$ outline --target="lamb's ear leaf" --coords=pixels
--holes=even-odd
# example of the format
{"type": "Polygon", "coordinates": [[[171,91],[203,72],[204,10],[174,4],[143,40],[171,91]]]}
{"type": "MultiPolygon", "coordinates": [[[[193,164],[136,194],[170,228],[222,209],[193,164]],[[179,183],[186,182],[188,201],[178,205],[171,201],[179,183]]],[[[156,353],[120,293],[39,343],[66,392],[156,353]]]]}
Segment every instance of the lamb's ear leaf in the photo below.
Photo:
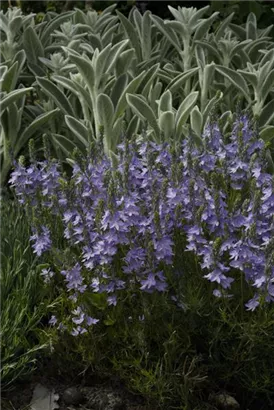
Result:
{"type": "Polygon", "coordinates": [[[45,27],[41,35],[41,41],[44,47],[50,42],[51,36],[51,35],[54,31],[56,29],[65,21],[69,20],[69,19],[74,13],[74,11],[69,11],[56,16],[56,17],[51,20],[45,27]]]}
{"type": "Polygon", "coordinates": [[[111,94],[110,97],[112,101],[114,106],[116,106],[121,95],[127,85],[128,79],[128,75],[125,73],[119,76],[115,82],[113,87],[112,88],[111,94]]]}
{"type": "Polygon", "coordinates": [[[38,116],[24,131],[21,135],[16,144],[15,152],[19,152],[21,148],[25,145],[35,132],[43,127],[51,121],[60,111],[58,108],[57,109],[44,113],[38,116]]]}
{"type": "Polygon", "coordinates": [[[109,54],[109,58],[107,60],[106,72],[108,73],[112,73],[111,72],[115,66],[118,59],[127,45],[129,41],[127,40],[122,40],[122,41],[114,45],[111,50],[109,54]]]}
{"type": "Polygon", "coordinates": [[[152,22],[150,17],[151,13],[151,12],[147,10],[143,15],[141,32],[142,34],[142,47],[143,59],[149,59],[151,52],[152,45],[151,42],[151,24],[152,22]]]}
{"type": "Polygon", "coordinates": [[[179,90],[186,81],[187,79],[191,77],[196,73],[199,71],[198,67],[195,67],[177,76],[171,81],[170,82],[167,87],[172,94],[173,94],[179,90]]]}
{"type": "Polygon", "coordinates": [[[0,111],[3,112],[9,105],[10,104],[21,98],[24,95],[33,90],[33,87],[27,87],[29,88],[24,88],[15,90],[9,93],[9,94],[2,98],[2,99],[0,102],[0,111]]]}
{"type": "Polygon", "coordinates": [[[224,66],[216,65],[215,68],[217,71],[225,77],[236,87],[243,93],[248,102],[250,102],[250,95],[248,87],[246,82],[243,76],[238,72],[229,68],[224,66]]]}
{"type": "Polygon", "coordinates": [[[259,123],[259,124],[261,127],[266,125],[270,123],[274,117],[274,99],[273,99],[267,103],[262,110],[260,114],[259,123]]]}
{"type": "Polygon", "coordinates": [[[1,89],[1,91],[11,92],[10,91],[14,90],[15,87],[17,82],[19,72],[18,69],[18,62],[16,62],[4,73],[1,89]]]}
{"type": "Polygon", "coordinates": [[[172,111],[172,95],[170,91],[171,90],[166,90],[162,95],[159,102],[159,112],[172,111]]]}
{"type": "Polygon", "coordinates": [[[192,92],[186,97],[179,107],[175,117],[176,127],[176,132],[177,130],[179,134],[180,132],[182,127],[186,122],[191,111],[197,100],[199,93],[200,92],[192,92]]]}
{"type": "Polygon", "coordinates": [[[209,29],[211,25],[216,18],[219,14],[219,12],[216,12],[211,15],[211,16],[200,23],[195,32],[194,37],[193,36],[194,41],[199,40],[204,37],[204,36],[209,29]]]}
{"type": "Polygon", "coordinates": [[[42,44],[37,34],[31,25],[26,30],[24,30],[23,37],[23,45],[28,61],[35,64],[39,63],[38,58],[39,57],[44,57],[44,49],[42,44]]]}
{"type": "Polygon", "coordinates": [[[118,101],[115,112],[115,119],[116,119],[123,114],[127,106],[127,102],[126,95],[128,93],[134,93],[141,82],[145,74],[145,71],[141,73],[135,78],[130,82],[124,90],[118,101]]]}
{"type": "Polygon", "coordinates": [[[154,131],[157,140],[160,140],[160,131],[155,114],[154,113],[148,104],[140,97],[136,95],[131,94],[127,94],[126,97],[128,103],[133,110],[135,114],[137,114],[142,120],[146,122],[146,120],[154,131]]]}
{"type": "Polygon", "coordinates": [[[102,93],[98,95],[97,100],[97,105],[98,117],[101,125],[104,127],[105,135],[107,139],[108,146],[110,149],[111,145],[110,137],[114,119],[114,107],[112,102],[109,96],[105,94],[102,93]]]}
{"type": "Polygon", "coordinates": [[[260,132],[260,138],[261,138],[266,142],[274,141],[274,126],[270,126],[263,128],[260,132]]]}
{"type": "Polygon", "coordinates": [[[174,113],[171,111],[162,112],[159,118],[159,124],[160,128],[164,135],[166,141],[170,141],[169,140],[173,134],[174,130],[175,122],[174,117],[174,113]]]}
{"type": "Polygon", "coordinates": [[[54,83],[49,80],[45,78],[39,77],[37,77],[36,80],[38,84],[46,95],[53,99],[56,105],[66,114],[73,116],[74,114],[73,109],[69,101],[65,95],[54,83]]]}
{"type": "Polygon", "coordinates": [[[224,34],[225,30],[232,20],[235,13],[233,11],[219,26],[216,32],[215,36],[215,40],[218,42],[224,34]]]}
{"type": "Polygon", "coordinates": [[[140,121],[138,116],[136,115],[134,115],[131,120],[127,128],[126,133],[126,134],[129,138],[132,137],[133,134],[137,133],[140,121]]]}
{"type": "Polygon", "coordinates": [[[135,52],[133,48],[132,48],[122,52],[118,57],[116,61],[115,72],[116,77],[119,77],[121,74],[126,73],[134,58],[135,52]]]}
{"type": "Polygon", "coordinates": [[[155,25],[164,35],[168,40],[175,48],[178,53],[181,54],[182,51],[178,38],[175,33],[170,27],[166,26],[163,20],[159,17],[154,15],[150,15],[150,17],[152,21],[155,25]]]}
{"type": "Polygon", "coordinates": [[[95,83],[95,75],[93,67],[91,63],[91,61],[86,60],[86,59],[79,55],[72,54],[71,50],[68,51],[70,61],[76,65],[79,71],[86,82],[89,89],[91,93],[93,92],[93,88],[95,83]]]}
{"type": "Polygon", "coordinates": [[[138,38],[137,33],[133,25],[128,18],[127,18],[121,13],[117,10],[116,11],[116,12],[128,37],[128,38],[130,41],[132,46],[135,50],[138,61],[142,60],[141,59],[141,51],[139,41],[138,43],[138,38]]]}
{"type": "Polygon", "coordinates": [[[65,116],[65,121],[68,127],[73,133],[77,138],[77,139],[81,141],[83,145],[87,147],[88,146],[89,136],[88,130],[80,121],[73,117],[68,115],[65,116]]]}
{"type": "Polygon", "coordinates": [[[192,130],[199,136],[200,135],[201,135],[203,124],[203,117],[197,105],[192,109],[190,116],[190,122],[192,130]]]}

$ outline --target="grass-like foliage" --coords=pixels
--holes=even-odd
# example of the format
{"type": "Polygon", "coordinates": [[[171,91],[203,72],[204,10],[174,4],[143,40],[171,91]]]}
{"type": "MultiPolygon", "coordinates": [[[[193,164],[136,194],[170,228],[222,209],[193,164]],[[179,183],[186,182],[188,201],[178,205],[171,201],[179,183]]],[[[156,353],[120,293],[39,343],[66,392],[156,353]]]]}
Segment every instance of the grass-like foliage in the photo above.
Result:
{"type": "Polygon", "coordinates": [[[268,172],[267,148],[258,135],[256,124],[245,114],[241,114],[234,123],[230,135],[223,134],[220,124],[215,119],[205,128],[200,145],[196,145],[191,136],[178,144],[156,144],[143,137],[129,143],[126,138],[119,146],[117,163],[104,155],[101,146],[92,145],[86,158],[76,152],[73,159],[73,171],[71,176],[62,175],[59,164],[51,159],[37,163],[33,157],[30,165],[25,167],[23,159],[18,163],[11,177],[11,182],[32,223],[32,246],[37,256],[46,255],[49,263],[41,272],[45,282],[53,285],[59,296],[60,303],[55,305],[50,322],[53,334],[57,329],[85,359],[99,370],[113,368],[134,388],[168,408],[191,409],[211,391],[220,388],[230,389],[246,405],[250,406],[258,396],[269,406],[273,401],[272,381],[274,374],[269,364],[274,356],[273,343],[274,259],[273,240],[274,226],[273,221],[274,201],[273,176],[268,172]]]}
{"type": "Polygon", "coordinates": [[[1,206],[1,329],[1,381],[3,390],[11,388],[14,382],[30,374],[35,368],[35,363],[41,352],[48,347],[48,342],[40,343],[40,335],[41,329],[40,322],[46,312],[46,297],[47,291],[42,285],[40,270],[37,266],[37,257],[32,253],[29,241],[30,228],[23,211],[13,200],[3,200],[1,206]]]}

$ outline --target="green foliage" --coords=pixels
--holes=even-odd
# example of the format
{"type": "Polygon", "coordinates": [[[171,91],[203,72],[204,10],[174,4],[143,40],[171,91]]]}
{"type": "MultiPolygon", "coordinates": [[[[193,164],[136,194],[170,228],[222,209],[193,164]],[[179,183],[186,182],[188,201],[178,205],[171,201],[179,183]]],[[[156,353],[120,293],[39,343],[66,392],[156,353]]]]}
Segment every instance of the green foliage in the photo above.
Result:
{"type": "MultiPolygon", "coordinates": [[[[254,13],[258,22],[258,26],[261,28],[265,28],[271,25],[273,22],[271,15],[272,1],[261,1],[263,0],[256,1],[252,0],[243,2],[238,0],[229,1],[225,1],[219,2],[215,1],[211,1],[211,9],[215,11],[219,11],[222,19],[224,19],[228,16],[233,12],[235,13],[234,15],[233,24],[240,25],[244,24],[249,13],[254,13]]],[[[272,36],[274,33],[272,30],[272,36]]]]}
{"type": "Polygon", "coordinates": [[[240,97],[242,106],[251,108],[254,115],[259,117],[259,126],[262,137],[269,139],[270,148],[274,148],[272,139],[273,115],[273,65],[274,59],[270,34],[271,26],[264,29],[259,28],[256,14],[250,12],[243,26],[236,25],[233,12],[222,21],[222,14],[207,6],[200,9],[168,6],[169,12],[174,19],[164,20],[148,11],[142,14],[134,7],[126,18],[113,3],[99,13],[90,8],[85,11],[79,8],[58,14],[49,12],[38,22],[34,15],[25,16],[18,8],[9,9],[6,13],[0,12],[0,26],[3,36],[1,47],[2,62],[0,68],[1,79],[2,103],[0,150],[2,167],[1,178],[2,186],[6,183],[12,164],[12,159],[26,153],[26,145],[30,137],[36,141],[38,156],[42,151],[42,134],[47,135],[55,156],[65,162],[68,154],[75,146],[84,153],[88,144],[104,135],[104,149],[113,159],[122,131],[122,122],[129,139],[134,132],[140,135],[144,126],[148,126],[148,134],[155,140],[183,139],[191,126],[196,141],[200,140],[202,127],[208,122],[211,111],[215,109],[218,114],[227,112],[230,119],[240,97]],[[171,93],[168,109],[158,107],[162,97],[167,91],[171,93]]]}
{"type": "Polygon", "coordinates": [[[26,218],[22,210],[10,200],[4,200],[1,205],[1,381],[3,390],[11,388],[14,382],[28,376],[35,368],[36,360],[49,348],[49,339],[42,342],[40,336],[41,328],[41,322],[47,314],[47,303],[48,295],[40,276],[41,271],[30,247],[29,238],[30,232],[26,218]]]}

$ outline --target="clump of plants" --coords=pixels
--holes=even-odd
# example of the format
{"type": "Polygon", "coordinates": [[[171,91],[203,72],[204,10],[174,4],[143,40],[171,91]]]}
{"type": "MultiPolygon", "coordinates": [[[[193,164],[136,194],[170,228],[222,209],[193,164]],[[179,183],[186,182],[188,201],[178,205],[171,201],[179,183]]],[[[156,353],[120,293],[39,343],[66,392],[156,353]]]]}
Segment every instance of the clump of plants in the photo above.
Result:
{"type": "Polygon", "coordinates": [[[273,155],[273,115],[274,111],[273,86],[273,42],[270,36],[272,26],[262,29],[258,28],[256,15],[250,12],[244,25],[236,26],[234,13],[229,14],[225,19],[220,19],[219,12],[210,13],[210,5],[201,9],[169,6],[170,19],[162,19],[148,11],[142,15],[135,6],[126,17],[111,4],[101,14],[89,9],[85,12],[79,8],[59,14],[48,12],[39,23],[33,14],[25,16],[19,8],[9,8],[6,13],[0,11],[0,28],[2,37],[0,75],[2,97],[1,106],[0,154],[1,158],[1,183],[6,185],[12,166],[11,157],[18,159],[20,155],[27,155],[27,143],[31,138],[35,139],[38,153],[42,152],[42,135],[46,133],[55,157],[64,162],[75,146],[84,154],[90,142],[100,138],[100,127],[104,126],[104,149],[115,156],[124,121],[128,135],[139,134],[144,126],[149,125],[150,138],[158,142],[162,133],[169,142],[170,135],[187,136],[189,127],[199,138],[204,127],[208,122],[211,109],[218,102],[220,116],[229,121],[239,96],[243,99],[242,108],[250,107],[254,115],[259,116],[260,137],[272,143],[271,149],[273,155]]]}
{"type": "Polygon", "coordinates": [[[50,299],[48,289],[44,287],[40,274],[41,268],[38,264],[38,259],[33,253],[29,242],[30,228],[23,209],[14,201],[5,199],[1,204],[1,322],[1,382],[3,391],[14,387],[15,382],[30,375],[36,369],[37,359],[48,352],[50,343],[48,338],[43,338],[43,322],[47,325],[48,317],[47,309],[50,299]]]}
{"type": "Polygon", "coordinates": [[[273,311],[274,253],[273,245],[274,221],[274,194],[273,175],[268,171],[267,147],[259,137],[256,124],[247,114],[241,113],[233,124],[230,135],[223,133],[221,126],[214,118],[204,130],[200,144],[195,143],[191,135],[182,142],[162,143],[150,142],[145,133],[129,142],[126,136],[118,148],[116,161],[104,154],[102,140],[91,145],[85,157],[76,151],[72,160],[72,175],[65,175],[56,160],[36,161],[31,154],[32,162],[26,166],[22,157],[16,166],[10,181],[31,220],[33,250],[39,256],[46,255],[48,264],[41,272],[44,280],[58,290],[62,301],[52,312],[50,324],[67,337],[74,339],[73,344],[87,362],[99,369],[117,369],[129,382],[132,387],[165,405],[175,403],[190,409],[197,399],[204,398],[209,388],[229,387],[246,402],[251,391],[268,396],[268,403],[272,403],[271,381],[273,374],[268,365],[269,357],[260,357],[258,346],[254,341],[263,340],[267,352],[273,357],[273,349],[270,343],[273,311]],[[264,370],[258,377],[258,387],[248,383],[259,356],[264,370]],[[265,340],[262,333],[269,335],[265,340]]]}

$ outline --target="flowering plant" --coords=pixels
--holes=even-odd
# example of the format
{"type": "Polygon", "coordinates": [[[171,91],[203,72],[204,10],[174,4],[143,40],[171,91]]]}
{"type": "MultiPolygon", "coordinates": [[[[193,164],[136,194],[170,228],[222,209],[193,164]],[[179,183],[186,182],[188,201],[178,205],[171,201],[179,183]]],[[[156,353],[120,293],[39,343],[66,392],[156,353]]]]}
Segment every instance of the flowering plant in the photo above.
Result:
{"type": "Polygon", "coordinates": [[[122,298],[124,288],[133,294],[139,293],[167,292],[174,300],[178,302],[174,279],[184,275],[178,262],[184,251],[191,252],[198,257],[202,276],[214,284],[213,292],[216,297],[234,297],[233,287],[239,278],[252,296],[246,303],[247,310],[254,310],[257,306],[274,301],[274,176],[267,172],[266,147],[258,137],[256,126],[246,114],[241,114],[234,123],[230,137],[222,135],[217,121],[212,121],[204,131],[201,146],[196,146],[190,136],[178,145],[158,144],[144,140],[125,141],[119,145],[118,165],[114,166],[99,147],[93,146],[86,158],[75,155],[72,176],[61,175],[60,165],[54,161],[33,162],[27,168],[20,160],[12,174],[10,181],[21,203],[31,211],[33,228],[32,240],[34,252],[39,256],[45,252],[52,256],[53,267],[42,271],[47,283],[56,277],[64,279],[70,310],[61,318],[52,317],[51,323],[62,329],[66,328],[75,336],[87,332],[88,327],[97,323],[99,319],[90,316],[90,299],[99,308],[107,305],[115,307],[122,298]],[[56,233],[61,228],[63,240],[58,240],[56,233]]]}

